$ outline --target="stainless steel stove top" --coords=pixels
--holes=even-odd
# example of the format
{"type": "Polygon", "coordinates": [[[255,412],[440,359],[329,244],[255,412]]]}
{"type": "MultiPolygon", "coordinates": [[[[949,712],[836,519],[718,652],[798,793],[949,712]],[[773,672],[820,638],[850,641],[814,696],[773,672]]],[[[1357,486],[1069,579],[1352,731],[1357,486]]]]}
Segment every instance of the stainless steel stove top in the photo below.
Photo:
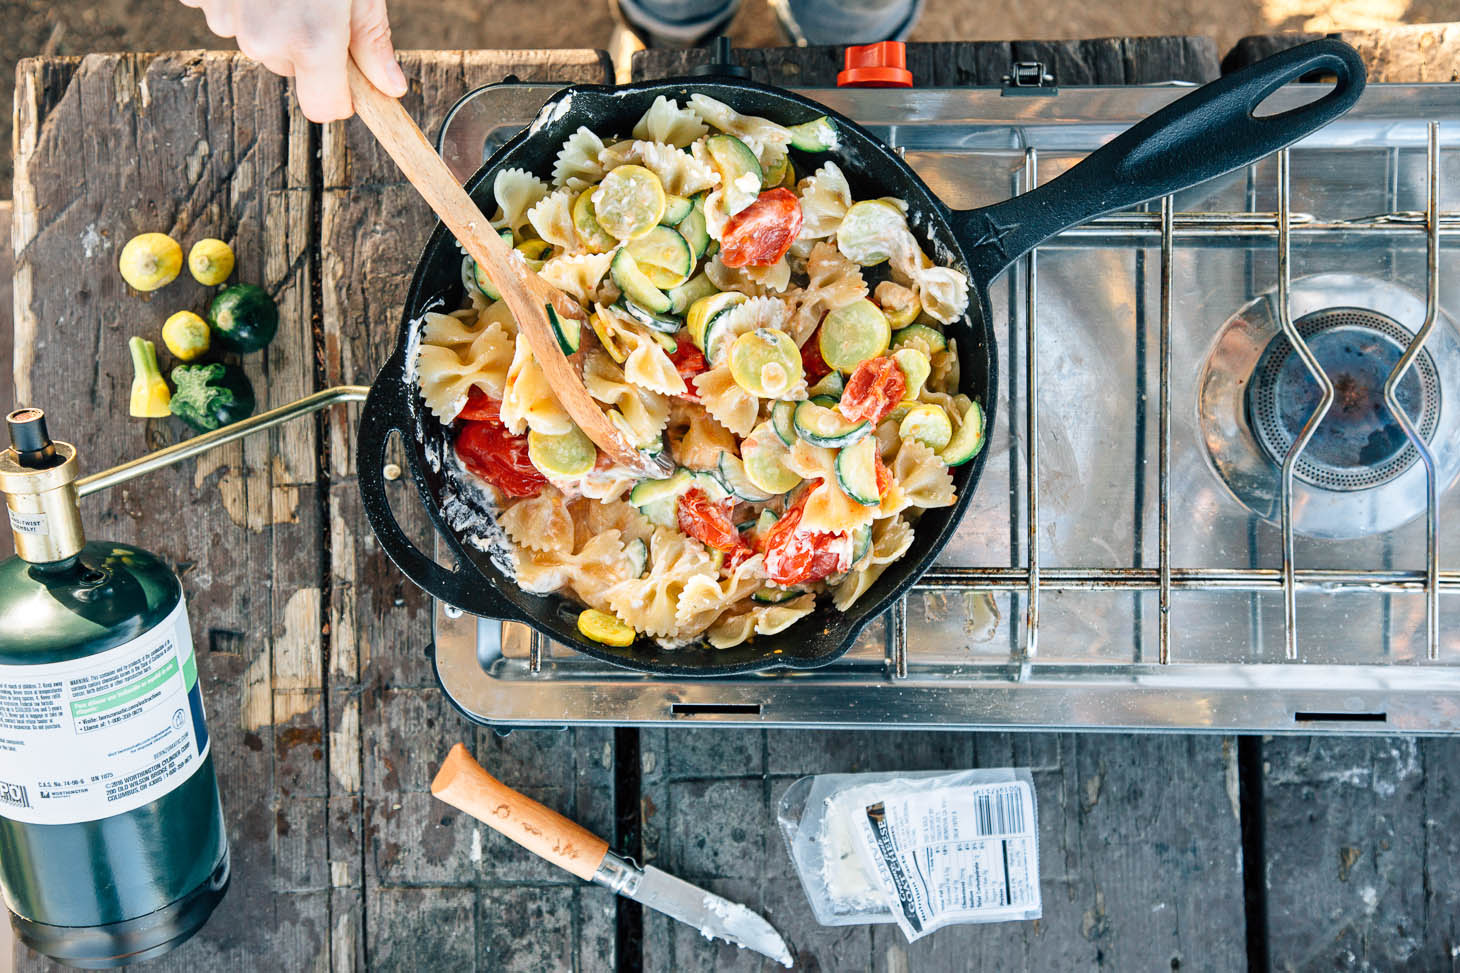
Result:
{"type": "MultiPolygon", "coordinates": [[[[665,680],[617,670],[540,639],[527,629],[436,610],[435,655],[443,689],[468,716],[498,725],[705,723],[746,725],[1458,732],[1460,720],[1460,490],[1445,492],[1460,463],[1460,342],[1447,309],[1460,313],[1460,85],[1371,85],[1351,114],[1277,158],[1186,192],[1149,211],[1120,213],[1056,238],[994,285],[1002,402],[985,473],[959,532],[932,573],[839,663],[820,670],[709,680],[665,680]],[[1291,532],[1283,529],[1283,462],[1322,392],[1305,365],[1308,350],[1334,384],[1333,408],[1301,452],[1291,455],[1291,532]],[[1403,357],[1407,368],[1392,389],[1407,425],[1383,408],[1386,379],[1403,357]],[[1431,316],[1423,348],[1404,353],[1431,316]]],[[[986,204],[1053,177],[1099,143],[1182,94],[1178,87],[1062,89],[1055,95],[1004,97],[997,90],[806,91],[882,135],[954,208],[986,204]]],[[[452,119],[442,149],[466,173],[491,146],[527,124],[552,87],[521,85],[489,89],[452,119]]],[[[1275,111],[1315,96],[1293,87],[1269,101],[1275,111]]]]}

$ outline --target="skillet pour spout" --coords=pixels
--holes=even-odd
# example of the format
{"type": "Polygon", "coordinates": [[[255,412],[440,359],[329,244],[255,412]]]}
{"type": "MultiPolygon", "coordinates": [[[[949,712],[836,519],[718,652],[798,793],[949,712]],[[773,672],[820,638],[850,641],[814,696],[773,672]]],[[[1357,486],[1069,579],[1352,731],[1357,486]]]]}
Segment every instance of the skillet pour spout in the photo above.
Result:
{"type": "MultiPolygon", "coordinates": [[[[700,92],[740,111],[790,125],[827,114],[837,126],[840,144],[831,156],[847,174],[855,199],[895,196],[908,203],[908,221],[926,248],[969,277],[970,301],[966,315],[945,330],[957,340],[964,391],[980,401],[992,429],[998,405],[997,351],[987,288],[1009,265],[1046,238],[1103,214],[1176,192],[1253,163],[1313,132],[1349,110],[1364,89],[1365,73],[1356,51],[1337,40],[1319,40],[1293,48],[1193,91],[1127,130],[1054,180],[1018,197],[977,210],[950,212],[899,156],[858,124],[801,95],[744,80],[694,78],[638,83],[621,87],[571,86],[551,97],[534,123],[495,153],[465,186],[480,204],[490,202],[494,175],[509,166],[546,176],[563,141],[582,125],[601,135],[626,134],[659,96],[681,101],[700,92]],[[1280,87],[1318,70],[1336,78],[1324,96],[1281,114],[1257,116],[1256,107],[1280,87]]],[[[952,471],[958,500],[950,507],[927,510],[916,524],[913,544],[847,612],[837,612],[825,598],[813,613],[783,632],[722,651],[698,642],[670,650],[645,637],[623,649],[586,640],[576,630],[577,605],[560,596],[531,596],[515,584],[502,549],[494,552],[472,525],[489,524],[489,512],[473,504],[452,468],[450,432],[424,407],[416,385],[413,360],[420,320],[427,309],[461,306],[460,258],[450,235],[439,224],[427,243],[409,291],[395,348],[378,375],[362,413],[357,441],[359,478],[366,514],[384,551],[409,579],[437,599],[477,616],[527,623],[544,636],[598,659],[646,673],[674,676],[715,676],[778,668],[811,668],[830,664],[850,649],[864,629],[907,593],[952,538],[980,477],[987,451],[952,471]],[[398,437],[422,505],[454,565],[443,566],[413,543],[394,515],[383,472],[390,442],[398,437]]],[[[791,151],[798,172],[812,172],[821,157],[791,151]]]]}

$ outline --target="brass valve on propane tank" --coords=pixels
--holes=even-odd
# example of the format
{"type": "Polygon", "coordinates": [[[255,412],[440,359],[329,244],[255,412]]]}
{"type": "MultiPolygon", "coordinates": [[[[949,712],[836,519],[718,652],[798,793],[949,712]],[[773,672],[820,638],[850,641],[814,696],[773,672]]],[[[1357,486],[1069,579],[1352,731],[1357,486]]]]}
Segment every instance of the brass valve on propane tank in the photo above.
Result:
{"type": "Polygon", "coordinates": [[[22,408],[6,416],[12,446],[0,452],[0,490],[4,493],[17,556],[31,563],[47,563],[61,561],[78,554],[85,544],[75,483],[79,468],[74,446],[64,442],[53,442],[48,435],[43,411],[33,408],[22,408]]]}

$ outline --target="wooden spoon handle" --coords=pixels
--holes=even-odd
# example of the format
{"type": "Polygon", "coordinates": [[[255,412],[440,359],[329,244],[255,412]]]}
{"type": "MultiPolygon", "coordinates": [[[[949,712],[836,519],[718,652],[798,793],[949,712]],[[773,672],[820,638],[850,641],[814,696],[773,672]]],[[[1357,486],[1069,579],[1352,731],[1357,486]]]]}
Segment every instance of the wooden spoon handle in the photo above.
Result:
{"type": "Polygon", "coordinates": [[[574,822],[504,784],[486,772],[460,742],[452,747],[432,783],[431,790],[436,797],[476,818],[533,853],[585,880],[592,881],[609,848],[606,841],[574,822]]]}
{"type": "Polygon", "coordinates": [[[498,288],[560,403],[583,432],[618,464],[643,475],[662,477],[670,473],[666,465],[644,455],[628,443],[584,387],[580,372],[564,355],[546,317],[546,305],[550,302],[560,317],[583,320],[583,310],[569,297],[546,283],[513,257],[512,252],[459,183],[398,100],[378,90],[350,59],[347,65],[350,90],[356,112],[428,204],[498,288]]]}

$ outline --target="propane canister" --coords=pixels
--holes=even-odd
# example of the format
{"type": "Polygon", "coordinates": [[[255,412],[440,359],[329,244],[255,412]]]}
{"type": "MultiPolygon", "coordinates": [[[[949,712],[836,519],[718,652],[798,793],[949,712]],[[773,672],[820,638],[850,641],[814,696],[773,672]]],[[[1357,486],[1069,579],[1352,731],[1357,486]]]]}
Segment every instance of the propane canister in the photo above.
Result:
{"type": "Polygon", "coordinates": [[[40,409],[21,409],[6,417],[12,447],[0,452],[0,482],[18,555],[0,563],[0,883],[17,937],[33,949],[75,967],[117,967],[169,951],[201,928],[227,889],[229,856],[186,609],[179,580],[162,559],[132,545],[84,540],[78,505],[76,450],[68,443],[51,441],[40,409]]]}

